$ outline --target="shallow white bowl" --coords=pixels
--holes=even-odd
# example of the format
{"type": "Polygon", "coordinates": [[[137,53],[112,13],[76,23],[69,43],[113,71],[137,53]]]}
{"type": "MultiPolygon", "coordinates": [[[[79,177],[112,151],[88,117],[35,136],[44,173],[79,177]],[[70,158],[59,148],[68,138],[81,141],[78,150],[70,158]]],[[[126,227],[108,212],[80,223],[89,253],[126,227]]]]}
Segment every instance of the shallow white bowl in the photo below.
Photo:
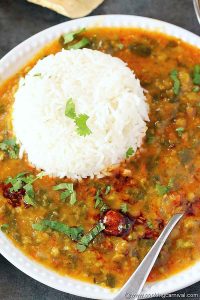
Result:
{"type": "MultiPolygon", "coordinates": [[[[84,27],[129,27],[142,28],[157,31],[180,38],[185,41],[200,48],[200,37],[188,31],[168,23],[152,19],[137,16],[115,15],[100,16],[89,17],[66,22],[50,28],[39,33],[30,38],[16,47],[0,60],[0,83],[12,75],[28,62],[41,48],[64,33],[72,31],[84,27]]],[[[115,294],[108,289],[69,278],[61,276],[52,271],[45,268],[27,257],[15,247],[9,239],[2,233],[0,233],[0,253],[15,266],[22,271],[33,278],[49,286],[62,291],[76,295],[96,299],[112,299],[115,294]]],[[[170,293],[190,285],[200,280],[200,261],[192,267],[165,280],[150,284],[146,284],[142,293],[145,294],[145,298],[156,296],[160,294],[170,293]]]]}

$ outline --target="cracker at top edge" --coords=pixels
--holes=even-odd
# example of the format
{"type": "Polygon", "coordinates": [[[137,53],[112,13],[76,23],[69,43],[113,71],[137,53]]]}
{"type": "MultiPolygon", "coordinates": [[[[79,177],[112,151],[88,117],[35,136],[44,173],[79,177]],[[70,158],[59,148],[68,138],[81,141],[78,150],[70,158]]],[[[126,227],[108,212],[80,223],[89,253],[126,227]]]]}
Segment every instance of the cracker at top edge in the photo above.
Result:
{"type": "Polygon", "coordinates": [[[61,14],[70,18],[76,18],[85,16],[92,12],[95,8],[101,4],[104,0],[53,0],[26,0],[29,2],[48,8],[55,11],[60,14],[61,14]]]}

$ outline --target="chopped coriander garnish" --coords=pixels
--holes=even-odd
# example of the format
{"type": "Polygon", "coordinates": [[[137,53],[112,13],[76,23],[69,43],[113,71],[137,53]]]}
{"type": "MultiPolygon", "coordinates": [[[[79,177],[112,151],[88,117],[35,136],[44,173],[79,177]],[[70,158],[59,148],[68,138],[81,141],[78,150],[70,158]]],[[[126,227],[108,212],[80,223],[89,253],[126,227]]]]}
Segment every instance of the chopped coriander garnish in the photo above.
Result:
{"type": "Polygon", "coordinates": [[[84,252],[85,251],[87,247],[86,246],[81,244],[77,244],[76,247],[76,249],[80,252],[84,252]]]}
{"type": "Polygon", "coordinates": [[[95,204],[95,208],[97,208],[102,202],[103,201],[101,197],[100,198],[100,194],[101,190],[99,189],[98,189],[95,196],[95,200],[96,200],[95,204]]]}
{"type": "Polygon", "coordinates": [[[111,190],[111,186],[109,185],[107,185],[105,191],[105,195],[109,194],[111,190]]]}
{"type": "Polygon", "coordinates": [[[77,35],[85,31],[85,28],[81,28],[83,29],[80,29],[76,31],[68,33],[62,35],[64,45],[73,41],[77,35]]]}
{"type": "Polygon", "coordinates": [[[126,214],[128,212],[128,208],[127,203],[122,203],[120,207],[120,208],[122,212],[122,213],[126,214]]]}
{"type": "Polygon", "coordinates": [[[174,82],[173,89],[175,95],[178,95],[180,91],[180,81],[178,77],[178,71],[174,69],[174,70],[171,71],[170,76],[170,77],[173,81],[174,82]]]}
{"type": "Polygon", "coordinates": [[[82,252],[86,250],[86,249],[89,245],[92,240],[101,232],[105,229],[105,225],[104,224],[100,222],[101,223],[99,223],[89,232],[82,237],[79,241],[77,245],[77,250],[80,252],[82,252]]]}
{"type": "Polygon", "coordinates": [[[48,229],[48,227],[44,221],[42,221],[39,223],[32,224],[32,228],[35,230],[40,231],[44,231],[48,229]]]}
{"type": "Polygon", "coordinates": [[[173,188],[174,184],[174,178],[170,178],[168,184],[168,186],[171,190],[173,188]]]}
{"type": "Polygon", "coordinates": [[[16,143],[16,139],[14,138],[9,139],[5,140],[0,143],[0,150],[1,150],[8,154],[8,156],[12,159],[17,159],[19,155],[19,147],[16,143]]]}
{"type": "Polygon", "coordinates": [[[128,158],[133,155],[134,151],[132,147],[129,147],[127,151],[126,152],[126,158],[128,158]]]}
{"type": "Polygon", "coordinates": [[[123,50],[124,49],[124,45],[122,43],[118,43],[117,46],[119,49],[119,50],[123,50]]]}
{"type": "Polygon", "coordinates": [[[76,192],[74,190],[70,197],[70,204],[73,205],[75,204],[77,200],[76,196],[76,192]]]}
{"type": "Polygon", "coordinates": [[[23,188],[25,189],[26,193],[24,197],[24,202],[29,205],[35,206],[34,200],[34,196],[35,196],[33,187],[31,183],[26,184],[23,188]]]}
{"type": "Polygon", "coordinates": [[[65,115],[70,118],[73,119],[76,117],[75,106],[74,102],[73,101],[71,97],[67,102],[66,105],[65,111],[65,115]]]}
{"type": "Polygon", "coordinates": [[[98,189],[95,196],[95,208],[99,208],[101,212],[103,212],[107,210],[108,208],[107,204],[105,203],[104,202],[101,196],[100,197],[101,189],[98,189]]]}
{"type": "Polygon", "coordinates": [[[57,191],[59,190],[63,190],[60,196],[61,199],[64,203],[65,201],[68,197],[70,197],[70,201],[69,201],[71,205],[74,205],[77,201],[76,196],[76,192],[75,192],[73,187],[73,183],[62,183],[58,185],[53,187],[53,190],[57,191]]]}
{"type": "Polygon", "coordinates": [[[182,127],[178,127],[180,128],[176,128],[176,131],[179,137],[182,137],[182,135],[185,129],[182,127]]]}
{"type": "Polygon", "coordinates": [[[87,125],[87,121],[89,118],[90,117],[85,114],[83,114],[77,115],[75,111],[75,105],[72,99],[71,97],[67,102],[66,104],[65,113],[66,116],[74,120],[74,122],[76,125],[76,130],[79,135],[82,136],[90,135],[92,133],[90,129],[89,129],[87,125]]]}
{"type": "Polygon", "coordinates": [[[90,117],[85,114],[82,114],[78,115],[75,119],[75,123],[77,127],[76,130],[79,135],[82,136],[90,135],[92,133],[90,129],[88,128],[87,123],[86,123],[89,118],[90,117]]]}
{"type": "Polygon", "coordinates": [[[169,190],[168,186],[160,185],[162,184],[157,183],[156,185],[156,189],[157,193],[161,196],[166,194],[166,192],[167,194],[169,190]]]}
{"type": "Polygon", "coordinates": [[[193,75],[192,73],[193,83],[196,85],[200,85],[200,64],[198,64],[194,66],[193,75]]]}
{"type": "Polygon", "coordinates": [[[72,45],[70,45],[66,48],[69,50],[74,49],[74,50],[81,49],[88,45],[89,45],[90,42],[89,39],[88,39],[84,37],[85,38],[83,38],[78,42],[72,45]]]}
{"type": "Polygon", "coordinates": [[[156,190],[159,195],[162,196],[166,194],[173,188],[173,184],[174,180],[171,178],[169,181],[168,185],[166,186],[162,185],[159,183],[156,184],[156,190]]]}
{"type": "Polygon", "coordinates": [[[194,92],[196,93],[200,91],[200,87],[199,86],[195,86],[193,89],[193,93],[194,92]]]}
{"type": "Polygon", "coordinates": [[[45,177],[45,172],[40,172],[37,176],[31,175],[27,175],[30,173],[26,172],[21,172],[23,173],[19,173],[17,176],[13,177],[8,177],[5,182],[6,184],[11,183],[12,187],[10,189],[9,188],[10,192],[16,192],[20,190],[20,189],[24,189],[25,191],[24,201],[25,203],[30,205],[35,206],[34,197],[35,199],[35,193],[32,185],[37,179],[41,179],[44,175],[45,177]]]}
{"type": "Polygon", "coordinates": [[[35,230],[40,231],[44,231],[48,229],[52,229],[53,230],[64,234],[68,236],[71,240],[76,241],[78,241],[83,234],[84,232],[82,227],[81,226],[77,227],[70,227],[67,225],[63,223],[56,221],[47,220],[43,220],[38,223],[34,224],[32,224],[32,228],[35,230]]]}
{"type": "Polygon", "coordinates": [[[45,175],[46,177],[46,172],[45,171],[41,171],[43,172],[38,173],[35,178],[34,181],[38,179],[42,179],[45,175]]]}
{"type": "Polygon", "coordinates": [[[59,190],[66,189],[70,189],[72,188],[70,187],[74,185],[71,183],[63,183],[59,184],[53,187],[53,190],[58,191],[59,190]]]}
{"type": "Polygon", "coordinates": [[[9,227],[9,225],[7,224],[3,224],[1,225],[0,226],[0,230],[3,232],[7,232],[7,231],[9,227]]]}
{"type": "Polygon", "coordinates": [[[147,220],[147,226],[151,229],[155,228],[154,227],[153,224],[151,220],[147,220]]]}

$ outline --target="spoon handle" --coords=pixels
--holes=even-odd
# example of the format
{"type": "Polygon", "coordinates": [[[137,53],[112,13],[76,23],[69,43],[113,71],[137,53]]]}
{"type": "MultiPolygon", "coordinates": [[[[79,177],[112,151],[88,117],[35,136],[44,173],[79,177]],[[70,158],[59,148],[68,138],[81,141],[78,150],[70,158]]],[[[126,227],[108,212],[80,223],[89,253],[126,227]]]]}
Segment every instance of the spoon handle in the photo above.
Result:
{"type": "Polygon", "coordinates": [[[181,218],[184,214],[175,214],[170,220],[153,246],[140,264],[136,270],[129,279],[119,292],[114,299],[115,300],[134,299],[134,300],[138,299],[139,295],[142,290],[144,285],[151,270],[167,238],[172,230],[176,224],[181,218]]]}
{"type": "Polygon", "coordinates": [[[199,22],[200,24],[200,0],[193,0],[195,11],[199,22]]]}

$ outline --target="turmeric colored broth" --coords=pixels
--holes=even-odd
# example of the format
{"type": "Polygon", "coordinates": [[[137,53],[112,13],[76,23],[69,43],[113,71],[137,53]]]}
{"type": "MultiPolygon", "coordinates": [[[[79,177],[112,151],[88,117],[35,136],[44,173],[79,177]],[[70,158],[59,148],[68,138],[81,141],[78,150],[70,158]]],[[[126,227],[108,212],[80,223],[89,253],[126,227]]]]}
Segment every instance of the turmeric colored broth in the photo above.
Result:
{"type": "MultiPolygon", "coordinates": [[[[200,64],[200,50],[174,38],[157,33],[133,29],[96,28],[88,30],[80,35],[90,38],[90,48],[99,50],[121,58],[136,74],[146,91],[150,109],[150,121],[145,139],[142,147],[135,156],[125,161],[108,176],[101,179],[86,179],[74,182],[74,188],[77,194],[77,201],[74,205],[60,200],[60,192],[52,190],[54,185],[71,180],[46,177],[34,183],[36,207],[20,205],[14,209],[0,191],[0,224],[7,224],[6,234],[20,249],[30,257],[61,274],[112,288],[122,286],[139,264],[154,242],[171,216],[178,210],[186,204],[189,208],[186,215],[173,231],[162,250],[154,268],[149,277],[149,281],[161,280],[195,263],[200,257],[200,189],[200,93],[194,84],[191,75],[195,65],[200,64]],[[96,224],[100,217],[100,211],[95,206],[95,195],[101,187],[101,196],[104,202],[113,210],[120,210],[122,204],[126,204],[127,213],[134,221],[134,225],[127,237],[108,236],[104,233],[100,233],[83,253],[76,249],[76,243],[61,233],[51,230],[37,231],[33,229],[32,225],[43,219],[56,220],[71,226],[83,226],[86,233],[96,224]],[[174,69],[178,71],[178,76],[181,84],[179,94],[175,95],[170,72],[174,69]],[[107,185],[111,186],[110,192],[106,195],[105,190],[107,185]]],[[[2,85],[0,89],[0,140],[12,136],[11,112],[14,99],[14,94],[18,86],[19,78],[25,75],[39,59],[51,53],[55,53],[61,50],[60,41],[56,41],[44,49],[24,68],[2,85]]],[[[1,151],[0,156],[0,179],[3,183],[8,176],[15,176],[19,173],[27,170],[34,174],[38,173],[29,164],[26,159],[10,159],[1,151]]]]}

